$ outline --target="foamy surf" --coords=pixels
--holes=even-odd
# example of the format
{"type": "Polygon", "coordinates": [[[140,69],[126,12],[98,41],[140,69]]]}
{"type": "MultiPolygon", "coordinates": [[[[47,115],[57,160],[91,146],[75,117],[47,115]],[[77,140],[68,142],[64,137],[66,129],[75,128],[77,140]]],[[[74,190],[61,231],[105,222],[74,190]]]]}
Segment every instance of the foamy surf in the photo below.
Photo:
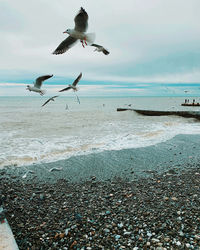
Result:
{"type": "Polygon", "coordinates": [[[8,147],[1,148],[0,166],[1,168],[6,166],[13,165],[17,166],[30,165],[36,163],[46,163],[64,159],[67,159],[72,156],[88,154],[94,152],[101,152],[105,150],[119,150],[133,148],[145,147],[157,144],[168,140],[181,133],[184,134],[193,134],[196,129],[196,133],[200,133],[200,128],[194,124],[187,127],[178,123],[169,126],[164,123],[156,128],[152,128],[147,131],[130,133],[113,134],[95,137],[85,138],[70,137],[60,138],[23,138],[10,137],[6,143],[8,147]]]}
{"type": "MultiPolygon", "coordinates": [[[[59,101],[50,106],[40,112],[38,110],[43,102],[40,98],[33,98],[30,102],[29,98],[22,99],[12,98],[5,102],[3,110],[0,107],[0,168],[11,165],[21,166],[24,165],[30,165],[36,163],[42,163],[53,162],[58,160],[67,159],[72,156],[89,154],[94,152],[98,153],[107,150],[121,150],[131,148],[147,147],[170,139],[179,134],[200,134],[200,125],[193,119],[187,119],[180,117],[172,117],[168,116],[162,117],[154,117],[138,116],[134,111],[120,112],[116,112],[116,106],[123,106],[119,103],[130,103],[130,100],[125,98],[118,99],[112,98],[87,98],[82,100],[80,105],[72,99],[68,100],[68,104],[70,108],[67,112],[65,111],[66,102],[65,98],[60,97],[59,101]],[[20,100],[21,106],[17,106],[20,100]]],[[[143,106],[146,99],[142,99],[143,106]]]]}

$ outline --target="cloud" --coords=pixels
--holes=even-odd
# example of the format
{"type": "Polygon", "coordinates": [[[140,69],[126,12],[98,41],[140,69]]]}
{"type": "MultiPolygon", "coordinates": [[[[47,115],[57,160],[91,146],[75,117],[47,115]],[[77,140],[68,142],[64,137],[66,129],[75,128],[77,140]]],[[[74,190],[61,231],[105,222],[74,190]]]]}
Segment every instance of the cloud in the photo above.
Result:
{"type": "Polygon", "coordinates": [[[66,78],[66,82],[70,81],[83,71],[83,80],[88,81],[92,84],[103,82],[108,84],[127,83],[146,83],[153,82],[158,83],[171,82],[199,82],[200,61],[198,52],[200,48],[200,31],[199,27],[200,17],[198,11],[200,7],[199,0],[184,1],[180,0],[128,0],[120,2],[103,0],[73,1],[60,0],[56,1],[40,0],[31,1],[21,0],[1,0],[0,7],[2,14],[0,18],[1,25],[0,36],[4,38],[0,40],[1,53],[0,68],[0,82],[19,82],[24,83],[43,74],[53,74],[61,80],[55,83],[59,84],[66,78]],[[81,5],[89,13],[89,27],[88,32],[96,32],[96,42],[106,47],[110,52],[109,57],[94,51],[92,47],[82,48],[79,43],[65,54],[56,56],[51,54],[59,44],[67,36],[62,33],[67,28],[74,28],[74,17],[81,5]]]}

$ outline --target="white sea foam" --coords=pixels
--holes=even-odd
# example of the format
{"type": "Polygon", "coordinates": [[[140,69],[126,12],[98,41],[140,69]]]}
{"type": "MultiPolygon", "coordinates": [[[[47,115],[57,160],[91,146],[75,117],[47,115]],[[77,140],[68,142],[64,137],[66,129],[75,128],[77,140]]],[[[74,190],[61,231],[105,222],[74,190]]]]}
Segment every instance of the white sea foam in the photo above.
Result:
{"type": "MultiPolygon", "coordinates": [[[[19,166],[42,162],[49,162],[68,158],[72,156],[94,152],[99,152],[105,150],[119,150],[129,148],[145,147],[165,141],[172,138],[178,134],[200,134],[200,128],[199,123],[192,119],[187,119],[179,117],[172,117],[168,116],[158,117],[147,117],[138,115],[134,112],[116,112],[116,108],[128,103],[135,101],[131,99],[100,98],[96,99],[86,98],[81,101],[81,105],[79,105],[72,99],[67,100],[69,107],[69,111],[65,110],[66,99],[62,98],[52,105],[48,105],[45,109],[40,109],[40,104],[44,102],[39,98],[33,99],[28,107],[30,101],[27,97],[20,101],[20,108],[18,105],[17,98],[13,100],[4,100],[5,108],[0,108],[0,167],[11,165],[15,165],[19,166]]],[[[166,107],[166,99],[162,107],[166,107]]]]}

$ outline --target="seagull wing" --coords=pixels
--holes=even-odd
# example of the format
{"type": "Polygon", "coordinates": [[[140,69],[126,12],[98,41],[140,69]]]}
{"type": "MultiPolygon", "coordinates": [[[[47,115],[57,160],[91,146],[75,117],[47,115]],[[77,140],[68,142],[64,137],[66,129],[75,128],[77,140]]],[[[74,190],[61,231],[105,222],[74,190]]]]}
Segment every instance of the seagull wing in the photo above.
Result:
{"type": "Polygon", "coordinates": [[[57,54],[55,55],[59,54],[63,54],[64,53],[72,47],[76,43],[77,39],[70,36],[68,36],[65,40],[60,43],[60,44],[52,54],[57,54]]]}
{"type": "Polygon", "coordinates": [[[43,107],[44,106],[50,101],[59,96],[54,96],[50,98],[41,106],[43,107]]]}
{"type": "Polygon", "coordinates": [[[54,99],[55,98],[60,96],[54,96],[52,98],[54,99]]]}
{"type": "Polygon", "coordinates": [[[51,99],[52,101],[52,98],[49,98],[42,106],[42,107],[46,105],[51,99]]]}
{"type": "Polygon", "coordinates": [[[110,52],[104,48],[103,47],[103,51],[102,52],[106,55],[108,55],[110,52]]]}
{"type": "Polygon", "coordinates": [[[98,48],[102,48],[102,46],[97,44],[91,44],[91,46],[98,48]]]}
{"type": "Polygon", "coordinates": [[[57,92],[60,92],[66,91],[72,88],[70,87],[68,87],[63,89],[59,91],[57,92]]]}
{"type": "Polygon", "coordinates": [[[82,73],[79,74],[79,75],[75,80],[72,85],[74,86],[78,85],[77,84],[80,80],[82,76],[82,73]]]}
{"type": "Polygon", "coordinates": [[[34,86],[34,87],[39,88],[40,88],[43,82],[44,81],[52,77],[54,75],[45,75],[37,78],[35,83],[34,86]]]}
{"type": "Polygon", "coordinates": [[[86,31],[88,27],[88,15],[86,11],[81,7],[80,11],[79,12],[75,17],[74,19],[75,25],[75,30],[81,32],[86,32],[86,31]]]}

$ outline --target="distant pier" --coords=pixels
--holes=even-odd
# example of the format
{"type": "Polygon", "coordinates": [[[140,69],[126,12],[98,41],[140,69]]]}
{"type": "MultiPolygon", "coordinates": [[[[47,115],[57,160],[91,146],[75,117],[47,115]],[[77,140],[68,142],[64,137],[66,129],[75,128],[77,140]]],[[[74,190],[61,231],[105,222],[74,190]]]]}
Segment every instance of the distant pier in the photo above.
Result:
{"type": "Polygon", "coordinates": [[[134,109],[126,108],[117,108],[117,111],[134,111],[138,113],[139,114],[149,116],[163,116],[174,115],[189,118],[195,118],[199,120],[200,120],[200,111],[165,111],[149,110],[134,109]]]}

